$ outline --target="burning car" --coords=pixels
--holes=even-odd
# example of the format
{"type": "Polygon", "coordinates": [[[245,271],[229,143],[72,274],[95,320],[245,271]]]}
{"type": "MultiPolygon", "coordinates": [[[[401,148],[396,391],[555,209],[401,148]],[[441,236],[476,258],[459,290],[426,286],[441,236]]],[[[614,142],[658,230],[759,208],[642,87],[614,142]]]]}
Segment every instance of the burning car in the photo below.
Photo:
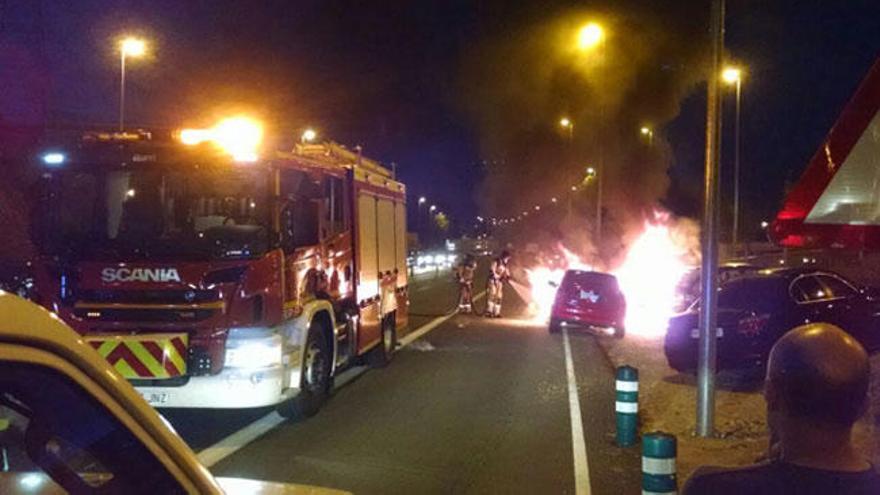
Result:
{"type": "Polygon", "coordinates": [[[623,337],[626,312],[626,301],[615,276],[607,273],[571,269],[566,271],[558,287],[552,308],[549,329],[550,333],[556,333],[563,327],[585,328],[606,335],[612,335],[619,338],[623,337]]]}

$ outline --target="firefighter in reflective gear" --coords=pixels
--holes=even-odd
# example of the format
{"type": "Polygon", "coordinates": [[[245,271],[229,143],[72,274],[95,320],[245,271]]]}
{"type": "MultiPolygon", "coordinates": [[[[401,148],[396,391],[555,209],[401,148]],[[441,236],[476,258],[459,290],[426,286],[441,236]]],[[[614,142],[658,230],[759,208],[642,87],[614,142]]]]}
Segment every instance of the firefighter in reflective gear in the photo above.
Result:
{"type": "Polygon", "coordinates": [[[473,313],[473,286],[475,273],[477,266],[476,259],[471,255],[467,255],[463,261],[456,269],[456,279],[459,285],[459,303],[458,310],[462,313],[473,313]]]}
{"type": "Polygon", "coordinates": [[[503,284],[510,279],[510,271],[509,267],[510,255],[509,251],[503,251],[500,256],[494,260],[491,265],[487,285],[487,297],[488,301],[485,316],[491,318],[500,318],[503,291],[503,284]]]}

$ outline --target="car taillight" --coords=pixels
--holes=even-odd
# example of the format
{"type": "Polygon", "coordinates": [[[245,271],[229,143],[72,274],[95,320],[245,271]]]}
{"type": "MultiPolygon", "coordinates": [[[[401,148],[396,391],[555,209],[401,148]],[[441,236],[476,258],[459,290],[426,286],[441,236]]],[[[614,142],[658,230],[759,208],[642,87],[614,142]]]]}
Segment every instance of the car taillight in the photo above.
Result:
{"type": "Polygon", "coordinates": [[[756,336],[765,330],[770,318],[770,314],[761,314],[759,315],[753,314],[739,320],[737,324],[737,333],[747,336],[756,336]]]}

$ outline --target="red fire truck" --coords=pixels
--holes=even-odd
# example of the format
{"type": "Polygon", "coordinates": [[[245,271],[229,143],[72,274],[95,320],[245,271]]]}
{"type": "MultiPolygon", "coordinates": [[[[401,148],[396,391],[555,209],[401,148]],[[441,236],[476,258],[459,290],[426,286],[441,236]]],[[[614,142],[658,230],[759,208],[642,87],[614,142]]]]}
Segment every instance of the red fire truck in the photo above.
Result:
{"type": "Polygon", "coordinates": [[[385,167],[337,144],[296,145],[290,152],[230,153],[199,133],[176,133],[164,140],[145,132],[91,133],[74,145],[49,149],[41,158],[44,173],[34,231],[43,254],[35,266],[35,298],[75,329],[156,407],[241,408],[275,405],[285,417],[313,415],[327,398],[337,371],[359,361],[382,367],[392,358],[398,330],[407,325],[407,294],[405,189],[385,167]]]}

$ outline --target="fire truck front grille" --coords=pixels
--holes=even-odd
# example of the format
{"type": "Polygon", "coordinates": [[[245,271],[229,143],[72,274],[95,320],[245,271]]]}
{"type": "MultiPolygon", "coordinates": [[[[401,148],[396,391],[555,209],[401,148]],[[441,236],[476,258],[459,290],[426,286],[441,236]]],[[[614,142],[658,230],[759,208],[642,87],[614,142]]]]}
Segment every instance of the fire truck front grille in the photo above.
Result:
{"type": "Polygon", "coordinates": [[[179,290],[88,290],[78,291],[77,296],[78,300],[96,303],[155,304],[193,304],[219,301],[219,293],[215,290],[197,290],[183,289],[179,290]]]}
{"type": "Polygon", "coordinates": [[[78,317],[86,320],[93,321],[138,322],[196,322],[210,318],[218,313],[219,309],[187,308],[183,309],[145,308],[76,308],[73,313],[78,317]]]}

